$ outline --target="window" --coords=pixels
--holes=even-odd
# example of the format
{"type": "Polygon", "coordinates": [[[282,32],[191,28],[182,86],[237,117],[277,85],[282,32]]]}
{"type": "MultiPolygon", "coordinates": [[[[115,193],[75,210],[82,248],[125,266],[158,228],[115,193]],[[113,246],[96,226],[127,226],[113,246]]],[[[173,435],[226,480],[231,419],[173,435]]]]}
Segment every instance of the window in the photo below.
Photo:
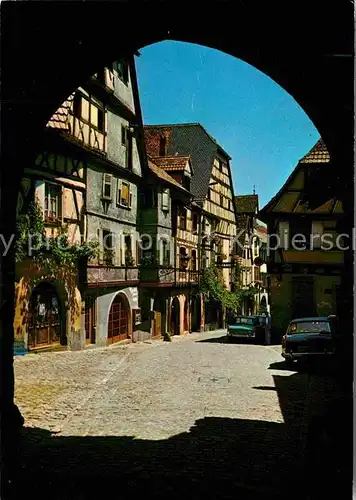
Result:
{"type": "Polygon", "coordinates": [[[179,257],[180,261],[180,268],[182,268],[186,269],[188,264],[189,258],[187,251],[185,247],[180,247],[179,257]]]}
{"type": "Polygon", "coordinates": [[[169,211],[169,189],[164,189],[162,192],[162,210],[167,211],[169,211]]]}
{"type": "Polygon", "coordinates": [[[151,187],[145,187],[144,190],[140,195],[141,200],[142,208],[152,208],[156,207],[156,192],[155,188],[151,187]]]}
{"type": "Polygon", "coordinates": [[[261,281],[261,277],[260,268],[258,266],[254,266],[254,277],[255,281],[261,281]]]}
{"type": "Polygon", "coordinates": [[[104,263],[107,265],[113,265],[114,250],[113,247],[113,235],[110,231],[106,230],[103,230],[102,234],[103,256],[104,263]]]}
{"type": "Polygon", "coordinates": [[[258,237],[255,237],[254,240],[254,257],[258,256],[259,250],[259,244],[258,237]]]}
{"type": "Polygon", "coordinates": [[[223,207],[224,205],[224,199],[223,195],[220,195],[220,206],[223,207]]]}
{"type": "Polygon", "coordinates": [[[170,264],[170,244],[168,240],[164,238],[162,241],[162,264],[165,266],[169,266],[170,264]]]}
{"type": "Polygon", "coordinates": [[[105,131],[105,114],[103,109],[98,108],[97,113],[98,113],[97,118],[97,127],[99,130],[100,131],[104,133],[105,131]]]}
{"type": "Polygon", "coordinates": [[[131,235],[127,235],[126,237],[125,235],[125,265],[128,266],[133,266],[134,264],[134,260],[132,250],[132,239],[131,235]]]}
{"type": "Polygon", "coordinates": [[[187,225],[186,214],[186,210],[184,209],[182,209],[180,213],[179,220],[179,229],[184,230],[186,230],[187,225]]]}
{"type": "Polygon", "coordinates": [[[198,214],[194,213],[193,212],[192,223],[192,229],[193,233],[197,232],[198,230],[198,214]]]}
{"type": "Polygon", "coordinates": [[[132,204],[132,196],[131,187],[129,183],[125,182],[118,178],[117,183],[117,204],[119,205],[127,208],[131,208],[132,204]]]}
{"type": "Polygon", "coordinates": [[[61,186],[45,183],[45,220],[48,222],[56,222],[60,219],[61,215],[61,200],[62,190],[61,186]]]}
{"type": "Polygon", "coordinates": [[[292,323],[289,325],[287,333],[290,335],[300,333],[318,333],[322,332],[329,333],[331,332],[330,322],[323,320],[319,321],[317,320],[315,321],[303,321],[292,323]]]}
{"type": "Polygon", "coordinates": [[[73,105],[73,112],[74,116],[88,123],[92,126],[98,129],[100,132],[105,133],[105,110],[99,102],[88,96],[83,96],[80,92],[76,92],[74,96],[73,105]]]}
{"type": "Polygon", "coordinates": [[[297,250],[301,250],[308,249],[310,245],[311,235],[311,222],[308,218],[302,217],[295,220],[291,220],[290,225],[290,231],[291,245],[293,249],[297,250]]]}
{"type": "Polygon", "coordinates": [[[195,271],[197,270],[197,255],[196,250],[192,250],[192,270],[195,271]]]}
{"type": "Polygon", "coordinates": [[[73,113],[75,117],[80,118],[82,117],[82,113],[81,109],[82,109],[81,103],[82,101],[82,97],[80,93],[76,92],[74,95],[73,104],[73,113]]]}
{"type": "Polygon", "coordinates": [[[123,125],[121,127],[121,144],[126,148],[125,165],[127,167],[131,170],[132,170],[132,164],[133,150],[132,152],[133,145],[132,134],[127,126],[123,125]]]}
{"type": "Polygon", "coordinates": [[[108,200],[112,200],[112,176],[113,175],[104,173],[103,176],[102,196],[102,198],[108,200]]]}
{"type": "Polygon", "coordinates": [[[129,75],[129,67],[128,62],[123,59],[120,60],[114,63],[114,69],[117,73],[120,79],[126,84],[128,83],[129,75]]]}

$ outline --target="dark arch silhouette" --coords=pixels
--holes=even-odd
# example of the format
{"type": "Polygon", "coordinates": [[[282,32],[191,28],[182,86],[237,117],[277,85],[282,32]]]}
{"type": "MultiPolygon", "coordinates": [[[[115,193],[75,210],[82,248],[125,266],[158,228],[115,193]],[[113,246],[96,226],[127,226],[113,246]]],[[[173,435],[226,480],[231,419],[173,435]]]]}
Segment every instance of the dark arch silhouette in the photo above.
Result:
{"type": "MultiPolygon", "coordinates": [[[[317,2],[299,3],[293,10],[288,3],[254,2],[228,0],[205,6],[196,13],[189,9],[189,19],[184,3],[94,2],[38,2],[3,2],[1,6],[2,90],[0,222],[2,235],[8,242],[15,229],[15,211],[18,186],[24,165],[32,164],[35,154],[41,147],[43,129],[50,116],[73,90],[105,64],[145,46],[168,38],[195,43],[218,49],[244,60],[264,72],[291,94],[308,115],[324,139],[332,158],[330,166],[334,173],[334,188],[342,200],[347,216],[344,222],[344,232],[351,234],[353,223],[353,36],[354,25],[353,3],[345,0],[336,3],[317,2]],[[146,21],[138,29],[138,15],[146,21]],[[95,36],[89,27],[95,25],[95,36]]],[[[14,274],[13,250],[5,255],[1,254],[0,323],[1,408],[5,417],[2,421],[3,436],[11,449],[13,422],[13,369],[12,365],[14,274]]],[[[342,279],[344,296],[342,317],[344,331],[352,331],[353,306],[352,301],[352,249],[345,253],[345,269],[342,279]]],[[[353,353],[349,345],[344,351],[353,353]]]]}

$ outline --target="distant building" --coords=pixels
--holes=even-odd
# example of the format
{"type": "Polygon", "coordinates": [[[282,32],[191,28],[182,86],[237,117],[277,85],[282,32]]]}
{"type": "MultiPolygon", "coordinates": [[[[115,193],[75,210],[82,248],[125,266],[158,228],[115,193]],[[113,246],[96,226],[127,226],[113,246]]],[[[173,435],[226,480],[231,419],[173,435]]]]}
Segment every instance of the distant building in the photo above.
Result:
{"type": "Polygon", "coordinates": [[[330,180],[329,171],[330,157],[324,142],[320,139],[310,151],[300,161],[281,189],[259,213],[258,217],[267,224],[271,247],[268,258],[268,267],[272,329],[281,335],[292,318],[304,316],[324,316],[337,313],[340,296],[340,277],[344,259],[342,248],[346,243],[340,234],[340,223],[344,216],[342,202],[336,198],[334,185],[330,180]],[[279,239],[278,248],[274,249],[277,245],[277,235],[279,239]]]}
{"type": "Polygon", "coordinates": [[[245,297],[241,306],[241,314],[259,314],[262,312],[269,313],[269,305],[267,289],[267,267],[264,261],[264,251],[267,241],[267,228],[260,223],[257,218],[259,202],[257,193],[250,195],[241,195],[235,196],[235,202],[237,222],[237,232],[240,245],[238,245],[239,265],[239,283],[242,290],[257,289],[255,294],[245,297]]]}
{"type": "Polygon", "coordinates": [[[153,337],[176,335],[198,331],[203,328],[202,319],[203,306],[201,296],[198,291],[198,275],[199,271],[198,250],[198,238],[201,210],[192,200],[192,196],[185,186],[189,187],[185,177],[191,178],[192,172],[189,157],[156,157],[148,157],[149,172],[141,193],[140,227],[142,236],[142,243],[140,277],[140,300],[143,320],[147,322],[145,329],[153,337]]]}
{"type": "MultiPolygon", "coordinates": [[[[214,263],[221,269],[223,283],[228,290],[232,289],[234,275],[231,242],[236,237],[236,219],[233,188],[230,164],[231,158],[210,134],[205,129],[200,123],[187,123],[189,124],[147,125],[144,128],[147,153],[156,161],[163,162],[156,157],[167,157],[168,162],[174,162],[174,157],[189,157],[192,169],[191,173],[185,170],[186,174],[182,178],[185,187],[193,196],[193,200],[201,211],[201,240],[198,245],[198,257],[199,266],[202,270],[214,263]]],[[[224,324],[224,312],[221,306],[217,304],[213,307],[206,307],[205,312],[205,324],[222,328],[224,324]]],[[[172,166],[170,173],[174,178],[178,179],[178,171],[172,166]]],[[[195,252],[194,247],[187,248],[187,256],[194,259],[192,252],[195,252]]],[[[189,228],[184,240],[190,232],[190,238],[194,235],[189,228]]],[[[184,214],[180,214],[180,221],[184,221],[184,214]]]]}

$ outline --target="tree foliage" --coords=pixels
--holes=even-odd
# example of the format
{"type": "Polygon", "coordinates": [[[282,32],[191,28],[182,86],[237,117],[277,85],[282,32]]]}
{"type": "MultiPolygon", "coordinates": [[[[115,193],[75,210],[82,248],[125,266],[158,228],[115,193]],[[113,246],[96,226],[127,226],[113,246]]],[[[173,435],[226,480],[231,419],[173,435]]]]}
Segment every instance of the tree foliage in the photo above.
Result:
{"type": "Polygon", "coordinates": [[[200,282],[200,292],[203,293],[206,300],[213,300],[219,303],[228,310],[235,311],[239,310],[245,300],[254,300],[255,296],[258,292],[257,288],[251,285],[246,289],[242,289],[238,278],[240,270],[238,268],[235,273],[236,277],[235,284],[236,289],[233,293],[224,287],[222,276],[222,270],[217,268],[214,264],[203,271],[200,282]]]}
{"type": "Polygon", "coordinates": [[[240,307],[241,301],[239,296],[237,293],[229,291],[224,287],[222,277],[220,271],[216,266],[213,265],[203,270],[200,282],[200,291],[204,296],[207,301],[211,299],[218,302],[222,304],[222,306],[229,310],[236,310],[240,307]]]}

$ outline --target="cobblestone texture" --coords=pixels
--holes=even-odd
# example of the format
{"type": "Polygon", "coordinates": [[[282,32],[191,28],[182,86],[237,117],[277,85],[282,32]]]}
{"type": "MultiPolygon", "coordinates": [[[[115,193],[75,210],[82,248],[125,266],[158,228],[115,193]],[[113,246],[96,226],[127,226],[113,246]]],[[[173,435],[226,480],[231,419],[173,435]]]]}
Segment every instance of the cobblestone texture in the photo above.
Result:
{"type": "Polygon", "coordinates": [[[96,498],[117,485],[118,498],[129,498],[135,493],[147,495],[152,490],[151,497],[192,498],[254,498],[258,494],[275,499],[284,497],[287,491],[289,498],[305,499],[305,485],[294,478],[305,476],[306,437],[308,418],[317,411],[323,399],[334,396],[338,389],[330,377],[291,372],[284,369],[279,346],[260,346],[245,344],[226,344],[223,331],[173,338],[172,342],[157,341],[76,352],[43,353],[15,359],[16,387],[16,401],[25,418],[24,463],[23,474],[30,480],[34,493],[49,498],[96,498]]]}

